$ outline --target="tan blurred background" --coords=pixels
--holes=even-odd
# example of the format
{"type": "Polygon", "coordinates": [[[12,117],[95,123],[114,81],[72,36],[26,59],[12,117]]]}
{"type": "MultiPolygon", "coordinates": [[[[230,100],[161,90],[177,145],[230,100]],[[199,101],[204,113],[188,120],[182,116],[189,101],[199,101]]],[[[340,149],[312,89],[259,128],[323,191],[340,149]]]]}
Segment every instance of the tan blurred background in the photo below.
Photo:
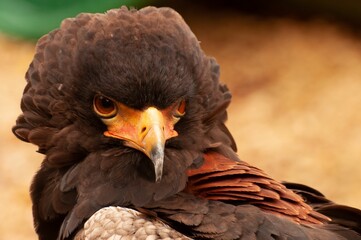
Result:
{"type": "MultiPolygon", "coordinates": [[[[239,154],[242,159],[263,169],[276,179],[303,183],[315,187],[336,202],[361,208],[361,37],[357,32],[355,25],[313,14],[306,18],[281,14],[272,15],[240,9],[236,7],[219,9],[198,4],[194,6],[188,3],[186,6],[172,5],[180,11],[198,37],[206,53],[216,58],[221,66],[221,80],[227,83],[233,93],[234,98],[230,108],[228,125],[238,144],[239,154]]],[[[32,225],[31,207],[28,190],[31,180],[43,157],[36,153],[35,147],[17,140],[11,133],[11,128],[20,112],[19,103],[25,83],[24,75],[34,52],[34,43],[0,34],[0,110],[1,114],[0,155],[0,215],[2,219],[0,226],[0,239],[36,239],[32,225]]]]}

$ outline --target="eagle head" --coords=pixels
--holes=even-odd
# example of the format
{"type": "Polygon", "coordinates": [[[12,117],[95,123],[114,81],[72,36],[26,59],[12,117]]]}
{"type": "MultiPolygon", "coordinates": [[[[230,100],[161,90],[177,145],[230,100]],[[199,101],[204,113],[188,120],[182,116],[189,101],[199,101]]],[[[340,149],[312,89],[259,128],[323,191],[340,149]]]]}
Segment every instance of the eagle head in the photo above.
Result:
{"type": "MultiPolygon", "coordinates": [[[[171,9],[147,7],[140,10],[129,10],[125,7],[102,14],[81,14],[76,17],[64,20],[59,28],[44,36],[38,41],[34,58],[26,75],[27,83],[21,103],[23,114],[18,119],[13,131],[18,138],[39,145],[39,152],[46,154],[46,162],[57,167],[71,165],[81,160],[91,152],[115,148],[133,148],[149,158],[154,166],[154,180],[159,182],[162,176],[165,149],[186,149],[190,152],[200,151],[213,143],[217,139],[210,139],[208,135],[216,121],[214,115],[220,116],[220,122],[224,121],[225,110],[219,114],[219,106],[230,100],[227,89],[218,82],[219,68],[215,60],[206,56],[201,49],[198,41],[180,15],[171,9]]],[[[192,164],[191,159],[186,165],[192,164]]]]}

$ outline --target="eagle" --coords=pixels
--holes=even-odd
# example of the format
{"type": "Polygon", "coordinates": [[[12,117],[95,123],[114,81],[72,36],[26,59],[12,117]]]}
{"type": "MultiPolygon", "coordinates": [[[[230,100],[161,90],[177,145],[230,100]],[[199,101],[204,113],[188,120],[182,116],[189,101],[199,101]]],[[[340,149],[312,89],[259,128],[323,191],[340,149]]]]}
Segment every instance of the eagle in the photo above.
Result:
{"type": "MultiPolygon", "coordinates": [[[[235,142],[225,123],[227,119],[227,108],[231,101],[231,94],[226,85],[219,81],[220,68],[215,59],[204,54],[196,37],[180,15],[170,8],[145,7],[139,10],[122,7],[102,14],[80,14],[74,18],[65,19],[59,28],[40,38],[36,46],[36,52],[26,74],[27,83],[21,101],[22,113],[17,120],[12,132],[21,140],[37,145],[39,153],[44,154],[44,159],[32,182],[30,189],[35,230],[41,240],[63,240],[76,238],[89,227],[88,221],[97,214],[96,220],[107,219],[106,211],[127,209],[127,213],[154,224],[152,230],[167,228],[168,239],[337,239],[361,239],[361,210],[333,203],[315,189],[301,184],[278,182],[262,170],[239,159],[235,142]]],[[[115,214],[122,223],[115,230],[122,232],[122,226],[138,226],[131,222],[121,220],[123,215],[115,214]]]]}

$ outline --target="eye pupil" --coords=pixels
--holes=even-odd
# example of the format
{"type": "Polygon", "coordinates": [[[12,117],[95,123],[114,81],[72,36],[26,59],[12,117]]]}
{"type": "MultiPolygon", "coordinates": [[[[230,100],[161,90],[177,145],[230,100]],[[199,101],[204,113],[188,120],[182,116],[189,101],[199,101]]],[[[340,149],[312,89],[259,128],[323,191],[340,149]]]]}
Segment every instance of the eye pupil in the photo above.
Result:
{"type": "Polygon", "coordinates": [[[100,103],[102,108],[105,109],[112,109],[114,106],[113,102],[106,98],[102,97],[101,96],[100,103]]]}
{"type": "Polygon", "coordinates": [[[115,115],[117,110],[115,105],[113,101],[110,99],[106,97],[100,95],[96,95],[94,99],[94,104],[93,102],[95,112],[101,116],[102,117],[111,117],[115,115]]]}

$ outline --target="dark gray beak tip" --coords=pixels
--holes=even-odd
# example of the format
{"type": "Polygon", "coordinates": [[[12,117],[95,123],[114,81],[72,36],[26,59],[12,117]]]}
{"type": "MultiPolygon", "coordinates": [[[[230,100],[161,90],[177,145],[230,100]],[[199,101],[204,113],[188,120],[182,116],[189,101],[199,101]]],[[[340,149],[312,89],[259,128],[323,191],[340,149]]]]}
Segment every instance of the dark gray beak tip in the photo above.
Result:
{"type": "Polygon", "coordinates": [[[164,156],[164,152],[163,148],[161,149],[160,149],[157,148],[153,150],[150,157],[153,163],[154,167],[155,178],[155,182],[158,183],[160,182],[162,178],[163,168],[164,156]]]}

